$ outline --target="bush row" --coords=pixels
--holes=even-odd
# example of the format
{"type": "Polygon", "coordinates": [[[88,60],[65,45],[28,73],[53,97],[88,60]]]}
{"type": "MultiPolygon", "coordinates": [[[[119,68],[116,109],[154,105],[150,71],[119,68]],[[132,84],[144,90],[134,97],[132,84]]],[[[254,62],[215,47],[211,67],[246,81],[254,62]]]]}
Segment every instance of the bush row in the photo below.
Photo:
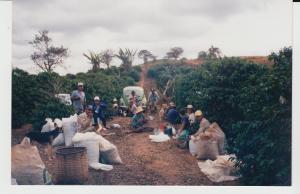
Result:
{"type": "Polygon", "coordinates": [[[132,70],[126,71],[122,68],[112,67],[109,69],[100,69],[95,72],[90,71],[86,73],[69,74],[62,76],[56,73],[40,73],[36,75],[31,74],[19,69],[14,69],[12,72],[12,127],[15,128],[19,127],[23,124],[32,122],[35,129],[39,130],[44,123],[45,117],[60,118],[73,114],[73,110],[72,107],[62,104],[55,98],[55,94],[62,93],[70,93],[77,88],[77,83],[82,81],[85,85],[85,91],[88,104],[92,103],[94,96],[98,95],[103,100],[108,103],[109,106],[107,112],[107,116],[110,115],[112,99],[115,97],[119,99],[122,94],[122,90],[125,86],[134,85],[139,79],[139,73],[141,69],[135,66],[132,70]]]}

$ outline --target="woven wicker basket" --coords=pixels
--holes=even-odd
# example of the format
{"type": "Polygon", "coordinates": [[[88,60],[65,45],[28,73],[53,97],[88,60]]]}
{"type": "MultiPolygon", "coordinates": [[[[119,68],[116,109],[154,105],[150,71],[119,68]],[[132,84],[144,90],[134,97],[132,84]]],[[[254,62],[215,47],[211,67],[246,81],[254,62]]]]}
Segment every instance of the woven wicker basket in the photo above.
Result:
{"type": "Polygon", "coordinates": [[[56,164],[55,183],[58,184],[83,184],[88,178],[88,168],[87,153],[86,148],[82,147],[65,147],[57,149],[56,154],[56,164]]]}

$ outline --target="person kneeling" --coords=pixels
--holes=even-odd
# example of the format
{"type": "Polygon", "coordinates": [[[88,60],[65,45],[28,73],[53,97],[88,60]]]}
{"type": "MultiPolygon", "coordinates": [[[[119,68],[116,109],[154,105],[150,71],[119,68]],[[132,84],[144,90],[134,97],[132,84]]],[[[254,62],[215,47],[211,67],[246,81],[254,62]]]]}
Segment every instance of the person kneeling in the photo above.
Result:
{"type": "Polygon", "coordinates": [[[144,126],[147,122],[147,121],[143,113],[143,108],[141,107],[137,107],[136,113],[132,118],[131,125],[131,129],[132,127],[133,132],[137,132],[152,131],[153,129],[149,127],[144,126]]]}

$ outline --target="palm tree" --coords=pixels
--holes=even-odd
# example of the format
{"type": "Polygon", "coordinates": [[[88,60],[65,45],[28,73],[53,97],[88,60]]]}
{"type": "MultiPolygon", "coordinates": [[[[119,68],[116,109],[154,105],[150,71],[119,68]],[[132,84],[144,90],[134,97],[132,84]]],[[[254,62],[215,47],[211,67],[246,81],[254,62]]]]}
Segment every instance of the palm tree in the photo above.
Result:
{"type": "Polygon", "coordinates": [[[101,51],[101,59],[102,63],[106,64],[108,69],[110,66],[110,64],[114,56],[114,54],[112,50],[108,49],[106,51],[105,49],[102,53],[101,51]]]}
{"type": "Polygon", "coordinates": [[[95,71],[100,68],[100,63],[102,62],[101,59],[101,54],[96,53],[91,51],[90,50],[88,55],[84,53],[83,52],[83,56],[85,56],[93,66],[92,65],[92,70],[95,71]]]}
{"type": "Polygon", "coordinates": [[[142,59],[143,59],[145,65],[147,63],[149,58],[153,58],[151,57],[153,56],[151,52],[147,50],[140,50],[138,53],[138,57],[142,59]]]}
{"type": "Polygon", "coordinates": [[[137,51],[135,50],[131,50],[126,48],[124,52],[122,49],[119,49],[119,50],[118,54],[114,55],[122,61],[121,67],[122,66],[127,70],[131,69],[134,58],[137,51]]]}

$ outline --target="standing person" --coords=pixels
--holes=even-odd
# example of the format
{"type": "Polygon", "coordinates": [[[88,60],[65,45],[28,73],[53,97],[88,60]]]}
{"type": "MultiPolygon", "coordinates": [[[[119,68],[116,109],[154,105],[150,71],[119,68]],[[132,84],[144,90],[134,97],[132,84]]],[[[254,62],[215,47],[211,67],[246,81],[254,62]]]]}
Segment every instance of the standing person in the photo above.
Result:
{"type": "Polygon", "coordinates": [[[136,94],[134,90],[132,90],[131,95],[130,99],[131,97],[133,101],[133,103],[137,104],[137,98],[136,94]]]}
{"type": "Polygon", "coordinates": [[[195,115],[193,110],[193,106],[192,105],[188,105],[186,108],[187,110],[187,114],[189,118],[190,123],[193,124],[195,121],[195,115]]]}
{"type": "Polygon", "coordinates": [[[159,99],[159,95],[155,89],[151,89],[151,93],[150,91],[148,98],[148,101],[150,105],[150,109],[151,111],[153,107],[156,112],[156,109],[157,103],[159,99]]]}
{"type": "Polygon", "coordinates": [[[93,111],[94,123],[97,124],[98,124],[98,117],[100,121],[101,120],[102,123],[105,128],[106,128],[106,121],[104,111],[107,107],[106,103],[102,101],[101,101],[99,96],[95,96],[94,98],[93,111]]]}
{"type": "Polygon", "coordinates": [[[74,90],[71,95],[71,99],[75,113],[79,115],[79,114],[83,112],[86,101],[85,93],[84,92],[83,83],[81,82],[80,81],[77,85],[77,90],[74,90]]]}

